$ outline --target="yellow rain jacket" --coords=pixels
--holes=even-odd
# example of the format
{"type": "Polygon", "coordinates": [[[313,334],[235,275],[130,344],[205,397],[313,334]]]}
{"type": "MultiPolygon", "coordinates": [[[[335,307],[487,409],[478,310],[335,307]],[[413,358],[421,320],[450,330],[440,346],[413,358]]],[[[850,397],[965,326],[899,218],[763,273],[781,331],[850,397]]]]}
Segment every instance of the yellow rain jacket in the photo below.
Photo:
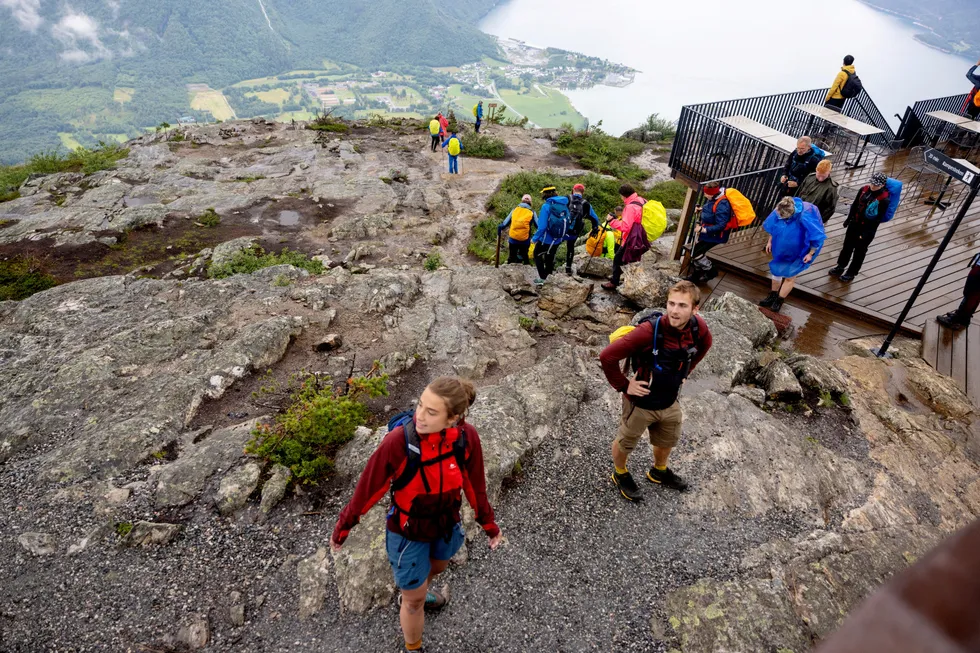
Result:
{"type": "Polygon", "coordinates": [[[827,96],[825,100],[836,99],[844,99],[840,91],[842,89],[848,78],[848,74],[855,74],[855,68],[852,64],[848,66],[843,66],[841,70],[836,76],[827,96]]]}

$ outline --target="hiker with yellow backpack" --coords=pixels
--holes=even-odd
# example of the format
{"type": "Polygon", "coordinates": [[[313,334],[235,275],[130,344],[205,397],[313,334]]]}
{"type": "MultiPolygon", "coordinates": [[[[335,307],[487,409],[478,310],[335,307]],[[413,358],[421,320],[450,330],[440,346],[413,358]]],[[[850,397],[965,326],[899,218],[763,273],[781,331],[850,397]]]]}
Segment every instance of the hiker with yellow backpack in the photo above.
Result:
{"type": "Polygon", "coordinates": [[[668,291],[665,314],[655,312],[640,320],[636,326],[622,327],[609,336],[610,344],[600,353],[600,363],[610,385],[622,395],[622,416],[612,447],[613,472],[612,481],[625,499],[639,502],[644,498],[627,467],[627,461],[643,434],[648,433],[654,463],[646,475],[647,480],[656,485],[681,491],[687,488],[687,483],[668,467],[668,457],[680,439],[683,416],[678,398],[682,384],[712,347],[712,336],[706,322],[697,314],[700,301],[700,289],[690,281],[680,281],[668,291]],[[632,367],[633,377],[628,376],[632,367]]]}
{"type": "Polygon", "coordinates": [[[428,126],[431,138],[431,151],[435,153],[440,142],[441,125],[438,116],[431,120],[428,126]]]}
{"type": "Polygon", "coordinates": [[[698,237],[691,254],[690,273],[687,279],[696,284],[706,282],[718,274],[706,254],[717,245],[727,243],[733,230],[739,227],[751,224],[755,219],[755,213],[749,200],[736,189],[721,187],[718,182],[707,182],[702,190],[706,200],[697,210],[700,216],[697,231],[698,237]]]}
{"type": "Polygon", "coordinates": [[[662,235],[666,228],[666,210],[660,202],[645,199],[639,196],[630,184],[624,184],[618,189],[624,205],[621,219],[610,220],[608,224],[622,233],[622,244],[614,256],[612,277],[609,282],[603,283],[601,287],[607,290],[615,290],[620,284],[624,265],[639,261],[644,253],[650,249],[650,244],[662,235]]]}
{"type": "Polygon", "coordinates": [[[525,194],[518,206],[511,210],[507,217],[498,227],[498,243],[503,230],[509,226],[509,251],[507,263],[512,264],[516,263],[530,265],[529,249],[531,236],[531,232],[537,229],[536,220],[537,216],[532,207],[532,198],[530,194],[525,194]]]}
{"type": "Polygon", "coordinates": [[[442,149],[447,149],[449,160],[448,162],[450,174],[459,174],[458,158],[463,148],[461,141],[454,130],[449,137],[442,144],[442,149]]]}

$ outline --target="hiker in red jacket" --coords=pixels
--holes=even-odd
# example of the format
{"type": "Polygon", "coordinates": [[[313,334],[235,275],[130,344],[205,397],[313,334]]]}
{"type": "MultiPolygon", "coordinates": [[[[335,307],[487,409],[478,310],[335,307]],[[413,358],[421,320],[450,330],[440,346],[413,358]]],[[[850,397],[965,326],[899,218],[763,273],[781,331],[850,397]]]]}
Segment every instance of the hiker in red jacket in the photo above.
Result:
{"type": "MultiPolygon", "coordinates": [[[[623,265],[638,261],[646,250],[641,248],[630,248],[627,243],[632,243],[630,236],[634,226],[638,229],[643,229],[642,222],[643,206],[645,202],[629,184],[624,184],[618,189],[623,202],[622,218],[610,220],[609,225],[622,233],[622,243],[616,252],[613,262],[613,267],[611,280],[602,284],[602,288],[609,290],[614,290],[620,285],[623,265]]],[[[642,240],[646,242],[647,249],[650,247],[644,233],[642,240]]]]}
{"type": "Polygon", "coordinates": [[[331,548],[338,551],[359,519],[391,489],[391,505],[387,514],[386,548],[397,586],[400,590],[400,621],[407,651],[421,650],[425,609],[440,609],[448,602],[448,592],[430,587],[432,579],[447,568],[449,561],[464,543],[464,531],[460,521],[461,496],[464,492],[494,550],[500,545],[502,536],[487,498],[482,448],[477,431],[463,418],[476,396],[472,383],[455,377],[440,377],[433,381],[422,394],[413,417],[387,434],[362,473],[350,503],[341,511],[331,539],[331,548]]]}
{"type": "Polygon", "coordinates": [[[650,482],[683,491],[688,484],[667,466],[668,457],[680,438],[683,415],[678,400],[679,391],[687,376],[705,356],[712,345],[712,337],[707,324],[697,313],[700,300],[699,288],[689,281],[680,281],[669,290],[665,315],[655,313],[642,321],[630,332],[614,340],[599,355],[604,374],[612,387],[623,394],[623,412],[617,435],[612,444],[612,456],[615,468],[611,478],[623,497],[631,501],[640,501],[643,497],[627,468],[627,460],[644,432],[648,432],[653,452],[653,465],[645,476],[650,482]],[[635,371],[633,378],[625,376],[631,367],[635,371]],[[619,366],[624,360],[626,364],[622,370],[619,366]]]}

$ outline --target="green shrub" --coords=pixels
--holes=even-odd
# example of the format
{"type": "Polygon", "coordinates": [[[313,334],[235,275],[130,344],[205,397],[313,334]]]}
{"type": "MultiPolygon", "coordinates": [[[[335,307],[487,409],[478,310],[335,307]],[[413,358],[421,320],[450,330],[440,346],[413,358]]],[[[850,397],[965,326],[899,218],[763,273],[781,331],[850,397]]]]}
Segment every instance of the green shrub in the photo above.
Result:
{"type": "Polygon", "coordinates": [[[330,111],[322,114],[317,111],[313,120],[307,123],[306,129],[318,131],[341,133],[346,133],[349,129],[348,125],[341,120],[332,117],[330,111]]]}
{"type": "Polygon", "coordinates": [[[238,252],[226,263],[219,265],[210,264],[207,275],[211,278],[224,278],[237,274],[250,274],[261,269],[277,265],[288,264],[308,271],[313,274],[319,274],[323,272],[323,265],[320,261],[307,258],[304,254],[284,248],[279,254],[273,253],[264,253],[260,248],[256,247],[238,252]]]}
{"type": "Polygon", "coordinates": [[[671,140],[676,134],[676,121],[661,117],[659,114],[655,113],[650,115],[641,127],[647,131],[660,132],[663,136],[663,140],[671,140]]]}
{"type": "Polygon", "coordinates": [[[101,142],[95,149],[78,148],[66,154],[51,151],[35,154],[25,164],[16,166],[0,166],[0,202],[16,199],[19,195],[18,188],[31,174],[52,174],[62,172],[80,172],[84,174],[91,174],[98,171],[113,168],[116,162],[128,155],[129,150],[118,145],[101,142]]]}
{"type": "Polygon", "coordinates": [[[686,197],[687,187],[680,182],[672,180],[668,181],[660,182],[644,193],[647,198],[661,202],[665,208],[674,209],[682,209],[686,197]]]}
{"type": "Polygon", "coordinates": [[[198,217],[196,223],[204,227],[211,228],[217,227],[220,224],[221,220],[220,216],[218,215],[213,207],[209,207],[202,215],[198,217]]]}
{"type": "Polygon", "coordinates": [[[500,159],[506,156],[507,149],[505,143],[500,139],[481,134],[466,132],[460,136],[464,155],[473,158],[500,159]]]}
{"type": "Polygon", "coordinates": [[[345,393],[323,385],[316,375],[309,375],[291,399],[289,407],[270,424],[257,426],[252,433],[252,439],[246,446],[246,452],[268,461],[289,467],[298,483],[314,484],[326,478],[334,467],[333,457],[338,448],[353,438],[355,430],[366,423],[370,413],[363,399],[388,395],[387,387],[388,375],[384,374],[374,378],[358,377],[348,380],[345,393]]]}
{"type": "Polygon", "coordinates": [[[435,251],[429,253],[424,262],[424,269],[428,271],[435,271],[444,265],[440,253],[435,251]]]}
{"type": "Polygon", "coordinates": [[[0,261],[0,300],[22,300],[36,293],[50,288],[56,285],[55,279],[44,273],[37,259],[16,257],[14,258],[0,261]]]}
{"type": "Polygon", "coordinates": [[[643,180],[649,177],[649,173],[638,166],[629,162],[630,158],[642,152],[644,148],[643,144],[631,140],[609,136],[596,127],[590,130],[577,131],[569,130],[563,133],[556,142],[558,154],[576,159],[584,168],[603,174],[607,174],[630,182],[643,180]]]}

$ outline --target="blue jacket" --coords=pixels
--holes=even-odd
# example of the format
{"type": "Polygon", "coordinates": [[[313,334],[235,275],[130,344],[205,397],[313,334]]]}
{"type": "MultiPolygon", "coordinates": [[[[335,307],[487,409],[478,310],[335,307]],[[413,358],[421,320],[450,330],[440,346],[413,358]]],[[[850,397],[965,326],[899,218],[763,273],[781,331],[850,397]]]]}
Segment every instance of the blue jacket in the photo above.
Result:
{"type": "Polygon", "coordinates": [[[966,75],[967,79],[973,84],[975,88],[980,88],[980,74],[975,73],[978,67],[979,66],[975,65],[968,71],[966,75]]]}
{"type": "Polygon", "coordinates": [[[783,171],[789,180],[797,182],[799,185],[810,174],[816,171],[816,167],[823,157],[812,148],[808,152],[801,156],[795,149],[791,153],[783,171]]]}
{"type": "Polygon", "coordinates": [[[564,241],[563,237],[555,238],[548,233],[548,222],[553,206],[560,205],[559,210],[563,209],[568,212],[569,199],[565,196],[554,196],[545,201],[538,215],[538,229],[532,237],[532,243],[549,246],[553,244],[560,243],[564,241]]]}
{"type": "MultiPolygon", "coordinates": [[[[531,230],[534,231],[537,227],[536,221],[537,217],[533,210],[533,207],[527,203],[521,202],[517,207],[522,207],[532,211],[533,216],[529,224],[531,230]]],[[[514,210],[513,208],[504,221],[497,228],[499,234],[501,232],[510,225],[514,210]]],[[[525,242],[527,241],[518,241],[512,238],[507,239],[510,243],[525,242]]]]}
{"type": "Polygon", "coordinates": [[[716,199],[707,198],[701,210],[701,225],[706,228],[706,232],[699,235],[698,240],[708,243],[728,243],[731,231],[725,228],[732,216],[732,210],[730,202],[726,197],[717,202],[717,209],[715,209],[716,199]]]}
{"type": "Polygon", "coordinates": [[[482,104],[478,104],[477,107],[477,120],[482,120],[483,116],[483,108],[482,104]]]}
{"type": "Polygon", "coordinates": [[[454,138],[459,139],[460,150],[461,153],[464,149],[461,137],[455,134],[454,134],[447,137],[442,143],[441,147],[444,148],[448,147],[450,141],[454,138]]]}
{"type": "MultiPolygon", "coordinates": [[[[589,231],[597,231],[600,226],[598,217],[593,208],[590,201],[588,204],[589,208],[589,212],[583,219],[592,223],[592,229],[589,231]]],[[[581,233],[574,233],[574,230],[571,230],[566,237],[566,240],[572,241],[576,240],[580,237],[581,233]]],[[[572,197],[581,196],[579,193],[573,193],[572,197]]],[[[582,226],[581,224],[578,226],[580,231],[582,226]]]]}
{"type": "Polygon", "coordinates": [[[815,261],[821,250],[826,237],[821,216],[818,207],[794,197],[796,209],[795,215],[783,220],[775,210],[769,215],[764,223],[763,229],[772,236],[772,259],[769,270],[777,277],[794,277],[806,269],[815,261]],[[804,263],[803,259],[812,249],[813,255],[810,263],[804,263]]]}

